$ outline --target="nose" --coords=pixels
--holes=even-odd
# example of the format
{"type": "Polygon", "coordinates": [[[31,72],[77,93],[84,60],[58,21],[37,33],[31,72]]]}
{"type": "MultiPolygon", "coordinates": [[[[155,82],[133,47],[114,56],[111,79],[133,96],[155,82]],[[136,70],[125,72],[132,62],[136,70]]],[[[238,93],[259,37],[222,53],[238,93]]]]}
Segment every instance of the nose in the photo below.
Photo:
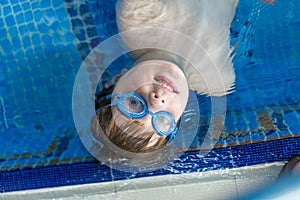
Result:
{"type": "Polygon", "coordinates": [[[154,91],[150,93],[150,102],[152,107],[160,107],[165,105],[166,103],[166,97],[165,93],[161,90],[156,90],[158,91],[154,91]]]}

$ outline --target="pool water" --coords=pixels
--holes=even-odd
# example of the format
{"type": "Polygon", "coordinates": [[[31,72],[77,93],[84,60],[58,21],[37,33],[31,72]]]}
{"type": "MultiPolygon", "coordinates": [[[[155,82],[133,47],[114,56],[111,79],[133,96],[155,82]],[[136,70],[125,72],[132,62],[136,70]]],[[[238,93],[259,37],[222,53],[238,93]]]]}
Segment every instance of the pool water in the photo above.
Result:
{"type": "MultiPolygon", "coordinates": [[[[104,40],[117,33],[114,9],[116,1],[94,0],[2,0],[0,4],[0,150],[0,191],[5,192],[48,187],[120,180],[140,177],[180,173],[187,173],[239,167],[287,160],[300,153],[300,92],[300,55],[300,12],[300,2],[296,0],[278,0],[270,4],[259,0],[240,1],[231,28],[231,44],[237,46],[234,52],[234,66],[237,76],[235,92],[227,96],[227,105],[225,125],[220,138],[205,158],[201,157],[198,152],[201,145],[210,147],[211,143],[203,143],[202,137],[207,128],[209,111],[203,109],[201,120],[192,126],[199,126],[198,136],[187,151],[182,152],[181,156],[173,161],[165,168],[150,172],[140,173],[119,171],[98,163],[83,146],[77,134],[72,117],[72,93],[75,76],[82,62],[89,52],[104,40]]],[[[114,66],[107,71],[104,78],[112,77],[122,66],[129,66],[131,60],[126,56],[117,61],[114,66]]],[[[199,106],[204,109],[209,103],[209,97],[197,95],[199,106]]]]}

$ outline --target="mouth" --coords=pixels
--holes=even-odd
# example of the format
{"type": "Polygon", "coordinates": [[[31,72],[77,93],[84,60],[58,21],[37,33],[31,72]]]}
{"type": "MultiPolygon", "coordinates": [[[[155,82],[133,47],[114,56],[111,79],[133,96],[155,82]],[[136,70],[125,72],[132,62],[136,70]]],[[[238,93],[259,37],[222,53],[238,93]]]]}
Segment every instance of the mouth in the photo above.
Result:
{"type": "Polygon", "coordinates": [[[168,91],[174,93],[179,93],[179,92],[176,87],[171,80],[163,76],[157,76],[153,79],[158,83],[158,85],[162,87],[168,91]]]}

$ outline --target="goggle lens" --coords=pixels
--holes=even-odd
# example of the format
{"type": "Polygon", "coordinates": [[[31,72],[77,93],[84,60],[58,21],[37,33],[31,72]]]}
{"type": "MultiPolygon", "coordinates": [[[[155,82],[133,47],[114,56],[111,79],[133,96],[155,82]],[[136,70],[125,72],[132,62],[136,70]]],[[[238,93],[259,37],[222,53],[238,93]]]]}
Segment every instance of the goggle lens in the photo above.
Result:
{"type": "Polygon", "coordinates": [[[139,98],[132,96],[128,96],[126,97],[121,100],[122,102],[123,108],[128,112],[134,114],[139,114],[143,113],[145,109],[144,104],[139,98]]]}
{"type": "Polygon", "coordinates": [[[154,121],[154,123],[157,129],[162,132],[164,133],[168,133],[173,131],[174,127],[173,126],[173,122],[169,115],[162,114],[158,114],[160,115],[155,116],[154,121]]]}

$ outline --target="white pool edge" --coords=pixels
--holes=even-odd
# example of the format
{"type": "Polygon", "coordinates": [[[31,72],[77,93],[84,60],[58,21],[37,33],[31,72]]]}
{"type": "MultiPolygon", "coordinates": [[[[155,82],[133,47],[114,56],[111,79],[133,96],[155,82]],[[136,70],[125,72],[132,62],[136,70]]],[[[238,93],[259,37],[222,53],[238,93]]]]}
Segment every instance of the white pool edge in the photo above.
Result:
{"type": "Polygon", "coordinates": [[[174,199],[225,199],[238,199],[247,193],[258,192],[275,182],[284,162],[276,162],[273,163],[223,170],[216,170],[205,172],[180,174],[178,175],[168,175],[140,178],[110,182],[59,187],[4,193],[0,195],[0,199],[7,200],[15,200],[59,199],[65,200],[76,199],[103,199],[107,200],[114,199],[141,199],[145,200],[174,199]]]}

